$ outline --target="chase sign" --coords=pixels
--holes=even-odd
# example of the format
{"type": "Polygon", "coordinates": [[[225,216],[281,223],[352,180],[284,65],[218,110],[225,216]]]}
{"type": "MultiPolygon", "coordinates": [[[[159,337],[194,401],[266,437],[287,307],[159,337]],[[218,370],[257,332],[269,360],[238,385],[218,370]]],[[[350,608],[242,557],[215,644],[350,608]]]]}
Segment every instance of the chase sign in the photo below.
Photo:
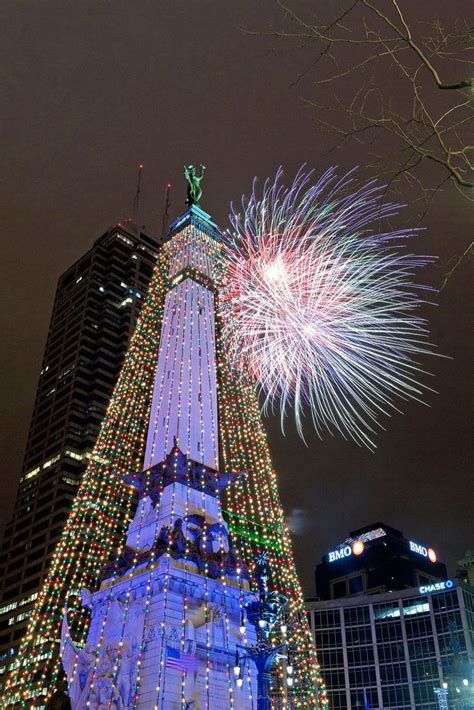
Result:
{"type": "Polygon", "coordinates": [[[420,594],[429,594],[435,592],[448,590],[454,587],[454,583],[452,580],[448,579],[449,580],[429,584],[420,586],[418,590],[420,594]]]}

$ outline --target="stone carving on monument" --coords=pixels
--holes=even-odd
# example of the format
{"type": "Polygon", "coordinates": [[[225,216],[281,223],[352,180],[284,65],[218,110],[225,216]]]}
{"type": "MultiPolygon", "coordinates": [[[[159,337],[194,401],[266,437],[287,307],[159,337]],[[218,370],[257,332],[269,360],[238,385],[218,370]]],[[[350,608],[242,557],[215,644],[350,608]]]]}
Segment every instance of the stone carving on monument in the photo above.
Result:
{"type": "Polygon", "coordinates": [[[226,710],[229,706],[229,682],[233,684],[234,707],[238,710],[251,710],[256,690],[256,678],[250,669],[246,688],[239,687],[229,670],[233,666],[236,649],[254,641],[254,629],[247,629],[245,639],[241,629],[243,607],[256,598],[249,590],[247,569],[238,562],[220,506],[219,495],[221,488],[237,480],[239,476],[222,476],[190,459],[175,445],[164,462],[143,473],[129,477],[140,493],[137,509],[128,529],[126,546],[119,556],[104,568],[101,588],[93,594],[83,593],[83,604],[90,607],[92,616],[87,642],[84,648],[77,648],[70,637],[67,609],[63,620],[61,644],[62,661],[67,677],[72,710],[124,710],[156,708],[171,710],[180,710],[184,707],[226,710]],[[206,699],[212,691],[212,702],[206,699]]]}

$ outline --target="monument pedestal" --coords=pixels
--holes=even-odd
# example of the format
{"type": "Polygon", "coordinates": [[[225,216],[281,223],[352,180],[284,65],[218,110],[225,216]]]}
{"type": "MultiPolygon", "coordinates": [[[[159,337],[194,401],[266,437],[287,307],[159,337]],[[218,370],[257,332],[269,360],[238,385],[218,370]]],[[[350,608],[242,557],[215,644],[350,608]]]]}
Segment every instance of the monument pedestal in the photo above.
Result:
{"type": "MultiPolygon", "coordinates": [[[[196,474],[198,466],[175,448],[161,467],[161,481],[166,480],[166,471],[173,471],[173,481],[161,489],[159,502],[153,503],[158,487],[144,488],[135,516],[129,527],[125,552],[106,570],[100,589],[91,596],[84,592],[83,601],[91,610],[91,622],[85,648],[77,649],[70,638],[66,615],[64,619],[61,648],[63,663],[68,679],[72,710],[184,710],[189,707],[195,710],[250,710],[256,707],[256,672],[248,663],[238,683],[233,671],[238,656],[246,645],[255,643],[255,630],[249,625],[242,634],[243,609],[254,596],[249,590],[248,581],[231,548],[227,528],[223,521],[218,494],[204,491],[210,480],[196,474]]],[[[150,472],[144,472],[141,481],[150,480],[150,472]]]]}

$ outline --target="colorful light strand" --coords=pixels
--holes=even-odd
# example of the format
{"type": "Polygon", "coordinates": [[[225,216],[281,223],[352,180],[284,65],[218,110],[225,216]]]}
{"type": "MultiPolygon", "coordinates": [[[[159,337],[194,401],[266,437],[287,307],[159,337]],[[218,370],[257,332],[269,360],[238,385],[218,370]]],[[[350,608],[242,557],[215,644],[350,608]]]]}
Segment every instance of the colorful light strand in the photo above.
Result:
{"type": "MultiPolygon", "coordinates": [[[[64,530],[14,669],[8,683],[6,706],[14,704],[28,708],[54,691],[60,669],[58,642],[63,606],[69,590],[85,587],[94,590],[98,588],[101,568],[114,550],[122,547],[133,499],[130,489],[121,483],[122,476],[141,467],[159,344],[165,294],[169,287],[166,256],[161,254],[135,333],[90,462],[64,530]],[[46,652],[50,662],[44,664],[46,652]]],[[[218,376],[218,395],[221,458],[227,470],[248,470],[249,474],[242,482],[231,488],[226,497],[228,513],[238,520],[244,536],[233,535],[241,556],[251,568],[254,555],[256,530],[262,544],[270,547],[273,584],[289,596],[291,610],[302,613],[303,601],[294,566],[290,542],[279,499],[276,481],[255,395],[251,384],[232,373],[220,335],[221,324],[219,319],[216,337],[218,376]]],[[[298,687],[294,695],[296,707],[315,707],[317,694],[321,705],[327,704],[324,686],[317,673],[312,638],[302,619],[292,631],[292,643],[296,646],[295,663],[298,667],[298,687]]],[[[77,643],[86,638],[86,619],[78,616],[71,630],[77,643]]],[[[163,681],[164,659],[161,655],[157,692],[163,681]]],[[[233,691],[229,669],[229,691],[233,691]]],[[[228,625],[227,612],[223,624],[228,625]]]]}

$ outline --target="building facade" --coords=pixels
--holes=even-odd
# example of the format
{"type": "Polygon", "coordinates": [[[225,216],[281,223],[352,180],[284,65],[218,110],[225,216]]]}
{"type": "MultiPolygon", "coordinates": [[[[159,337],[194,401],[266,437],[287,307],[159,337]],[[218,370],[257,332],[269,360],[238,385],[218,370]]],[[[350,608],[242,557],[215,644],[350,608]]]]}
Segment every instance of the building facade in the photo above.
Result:
{"type": "Polygon", "coordinates": [[[474,550],[470,549],[466,551],[463,559],[459,560],[457,564],[458,567],[456,576],[461,580],[473,586],[474,586],[474,550]]]}
{"type": "Polygon", "coordinates": [[[128,224],[116,226],[100,237],[89,251],[61,276],[58,283],[13,516],[5,528],[0,553],[0,695],[8,667],[12,664],[49,564],[92,450],[127,348],[155,263],[160,241],[128,224]]]}
{"type": "Polygon", "coordinates": [[[321,671],[327,683],[330,707],[336,710],[351,710],[358,708],[377,710],[437,710],[441,708],[474,708],[473,676],[474,666],[474,587],[450,579],[413,588],[378,594],[365,594],[343,599],[308,602],[307,608],[311,627],[315,639],[321,671]]]}
{"type": "Polygon", "coordinates": [[[322,561],[316,568],[316,597],[322,600],[336,599],[359,594],[388,592],[423,585],[435,581],[446,580],[448,576],[445,564],[440,562],[433,548],[405,537],[402,532],[383,523],[378,522],[349,533],[348,537],[336,547],[323,556],[322,561]]]}

